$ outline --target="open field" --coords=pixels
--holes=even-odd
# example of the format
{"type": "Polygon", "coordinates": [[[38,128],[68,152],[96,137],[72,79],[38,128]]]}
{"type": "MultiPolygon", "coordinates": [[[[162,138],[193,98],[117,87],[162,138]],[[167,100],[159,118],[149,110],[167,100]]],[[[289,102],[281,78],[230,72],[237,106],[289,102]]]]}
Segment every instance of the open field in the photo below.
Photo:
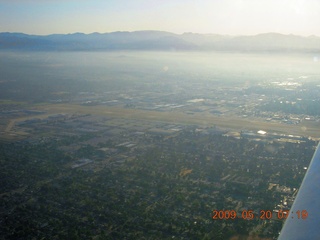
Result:
{"type": "Polygon", "coordinates": [[[186,124],[190,125],[193,124],[203,126],[215,126],[237,130],[263,130],[273,132],[311,137],[318,138],[320,137],[320,123],[308,121],[305,121],[296,125],[292,125],[277,123],[265,122],[247,119],[233,117],[232,119],[224,116],[216,116],[206,113],[195,113],[191,115],[180,112],[169,112],[147,111],[143,110],[122,108],[102,106],[85,106],[70,104],[53,104],[49,105],[45,105],[36,108],[39,110],[44,110],[51,114],[62,113],[68,113],[89,114],[109,117],[131,119],[137,119],[172,123],[179,124],[186,124]]]}
{"type": "MultiPolygon", "coordinates": [[[[150,111],[135,109],[131,109],[115,107],[101,106],[86,106],[71,104],[49,104],[45,105],[37,106],[34,109],[48,112],[46,114],[36,115],[37,118],[43,119],[53,114],[63,113],[68,114],[88,114],[116,118],[142,120],[162,122],[178,124],[208,126],[215,126],[232,130],[240,131],[241,130],[263,130],[268,132],[272,132],[295,135],[317,138],[320,138],[320,123],[308,121],[305,121],[296,125],[291,125],[279,123],[266,122],[241,118],[237,117],[217,116],[207,113],[200,113],[188,114],[181,112],[174,111],[168,112],[150,111]]],[[[23,117],[10,120],[3,133],[8,136],[18,132],[12,131],[12,129],[17,122],[34,118],[36,116],[29,116],[27,117],[23,117]]]]}

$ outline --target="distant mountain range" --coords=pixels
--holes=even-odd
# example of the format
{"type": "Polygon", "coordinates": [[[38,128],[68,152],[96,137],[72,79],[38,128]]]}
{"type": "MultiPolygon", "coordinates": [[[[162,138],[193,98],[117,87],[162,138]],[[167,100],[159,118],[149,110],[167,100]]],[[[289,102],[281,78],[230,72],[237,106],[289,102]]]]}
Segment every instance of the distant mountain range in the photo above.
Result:
{"type": "Polygon", "coordinates": [[[168,32],[156,31],[137,31],[133,32],[92,33],[90,34],[77,33],[69,34],[56,34],[44,36],[36,35],[29,35],[21,33],[0,33],[0,49],[29,50],[53,50],[57,51],[106,50],[193,50],[244,51],[293,52],[305,52],[320,53],[320,37],[314,36],[305,37],[293,35],[286,35],[275,33],[268,33],[251,36],[228,36],[213,34],[200,34],[190,33],[176,34],[168,32]]]}

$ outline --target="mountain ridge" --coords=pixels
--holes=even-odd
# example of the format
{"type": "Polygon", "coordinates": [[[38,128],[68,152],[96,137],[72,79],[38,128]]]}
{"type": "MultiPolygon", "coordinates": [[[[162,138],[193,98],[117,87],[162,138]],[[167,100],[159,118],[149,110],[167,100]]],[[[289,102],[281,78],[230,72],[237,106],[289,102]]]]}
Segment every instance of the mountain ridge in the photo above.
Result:
{"type": "Polygon", "coordinates": [[[313,52],[320,53],[320,37],[314,35],[305,37],[291,34],[289,35],[277,33],[265,33],[254,35],[235,36],[214,34],[185,33],[177,34],[163,31],[149,30],[141,31],[121,31],[106,33],[100,33],[96,32],[87,34],[78,32],[67,34],[33,35],[22,33],[0,32],[0,49],[17,50],[53,50],[62,51],[69,50],[73,51],[82,50],[174,50],[201,50],[206,51],[210,50],[227,51],[258,51],[313,52]]]}

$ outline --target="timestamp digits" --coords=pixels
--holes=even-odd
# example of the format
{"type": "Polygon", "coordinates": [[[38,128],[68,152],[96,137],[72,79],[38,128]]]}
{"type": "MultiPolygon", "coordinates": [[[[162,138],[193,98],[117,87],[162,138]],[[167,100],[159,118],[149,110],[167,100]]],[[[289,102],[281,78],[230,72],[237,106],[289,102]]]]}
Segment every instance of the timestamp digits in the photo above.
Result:
{"type": "MultiPolygon", "coordinates": [[[[259,214],[257,214],[252,210],[243,210],[239,213],[238,213],[234,210],[213,210],[212,213],[212,219],[215,220],[225,220],[232,219],[230,220],[239,219],[252,220],[254,219],[269,220],[273,218],[273,217],[280,220],[282,219],[286,219],[287,218],[289,214],[289,210],[280,210],[276,212],[274,212],[270,210],[260,210],[259,214]]],[[[305,210],[299,210],[297,211],[296,212],[296,218],[299,219],[306,219],[309,213],[305,210]]]]}

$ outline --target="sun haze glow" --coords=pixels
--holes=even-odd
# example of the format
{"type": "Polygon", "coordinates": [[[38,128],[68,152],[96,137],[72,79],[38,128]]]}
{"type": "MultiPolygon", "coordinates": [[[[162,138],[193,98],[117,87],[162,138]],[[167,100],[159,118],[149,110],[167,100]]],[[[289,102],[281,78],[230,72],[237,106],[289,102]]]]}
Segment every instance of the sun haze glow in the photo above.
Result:
{"type": "Polygon", "coordinates": [[[179,33],[187,32],[204,33],[212,33],[234,35],[250,35],[269,32],[274,32],[307,36],[312,35],[320,36],[320,1],[316,0],[215,0],[208,1],[202,0],[137,0],[133,1],[129,0],[88,1],[82,0],[77,1],[73,0],[12,0],[8,1],[0,0],[0,32],[23,32],[31,34],[41,34],[82,32],[86,33],[99,32],[150,30],[158,30],[179,33]]]}

